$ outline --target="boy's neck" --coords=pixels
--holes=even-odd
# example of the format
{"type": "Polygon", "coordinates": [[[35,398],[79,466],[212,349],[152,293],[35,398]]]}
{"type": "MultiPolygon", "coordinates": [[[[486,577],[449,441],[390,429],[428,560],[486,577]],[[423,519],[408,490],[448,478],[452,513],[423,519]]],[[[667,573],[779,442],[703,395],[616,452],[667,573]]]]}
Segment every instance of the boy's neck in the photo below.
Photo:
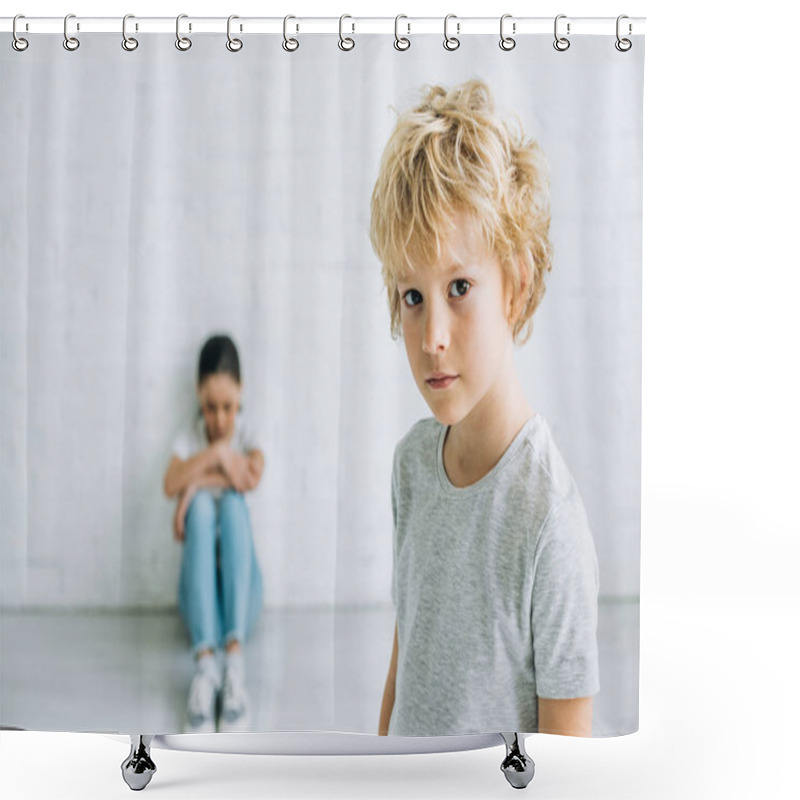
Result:
{"type": "Polygon", "coordinates": [[[510,383],[502,386],[497,397],[488,396],[465,418],[448,429],[443,449],[443,464],[449,480],[454,486],[462,488],[478,481],[496,465],[526,422],[535,414],[528,403],[514,369],[510,383]]]}

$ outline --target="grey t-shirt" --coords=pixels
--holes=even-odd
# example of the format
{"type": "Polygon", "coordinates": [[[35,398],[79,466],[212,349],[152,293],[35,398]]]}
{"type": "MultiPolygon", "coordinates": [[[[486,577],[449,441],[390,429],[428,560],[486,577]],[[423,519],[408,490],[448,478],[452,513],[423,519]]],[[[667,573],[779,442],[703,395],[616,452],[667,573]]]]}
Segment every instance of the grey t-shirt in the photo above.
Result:
{"type": "Polygon", "coordinates": [[[512,731],[537,732],[537,696],[559,699],[591,696],[599,690],[596,635],[598,580],[597,559],[584,508],[574,482],[544,420],[537,413],[526,423],[493,469],[476,483],[457,489],[447,478],[442,457],[446,428],[433,418],[419,421],[395,448],[392,480],[392,501],[395,525],[392,594],[397,613],[398,653],[395,700],[388,733],[398,735],[442,735],[512,731]]]}

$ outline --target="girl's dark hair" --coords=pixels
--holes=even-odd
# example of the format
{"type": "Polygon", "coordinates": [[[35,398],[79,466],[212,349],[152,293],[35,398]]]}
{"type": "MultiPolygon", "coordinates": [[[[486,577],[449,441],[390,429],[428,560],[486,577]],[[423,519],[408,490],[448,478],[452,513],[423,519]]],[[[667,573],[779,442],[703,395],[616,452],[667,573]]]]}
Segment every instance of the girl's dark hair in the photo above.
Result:
{"type": "Polygon", "coordinates": [[[241,383],[239,359],[237,349],[230,337],[223,335],[217,335],[208,339],[201,350],[198,369],[198,387],[203,381],[208,375],[223,373],[230,375],[237,383],[241,383]]]}

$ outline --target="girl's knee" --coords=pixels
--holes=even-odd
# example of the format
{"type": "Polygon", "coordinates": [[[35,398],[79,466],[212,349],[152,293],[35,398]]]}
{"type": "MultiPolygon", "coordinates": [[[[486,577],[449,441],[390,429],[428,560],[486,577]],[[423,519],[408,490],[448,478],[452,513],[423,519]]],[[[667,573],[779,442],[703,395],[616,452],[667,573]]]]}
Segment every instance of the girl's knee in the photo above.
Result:
{"type": "Polygon", "coordinates": [[[187,525],[201,524],[205,527],[213,527],[216,521],[216,512],[214,498],[208,491],[200,489],[196,492],[190,502],[186,514],[186,521],[187,525]]]}
{"type": "Polygon", "coordinates": [[[220,518],[227,516],[242,517],[247,517],[247,508],[243,494],[234,490],[228,490],[223,495],[220,502],[220,518]]]}
{"type": "Polygon", "coordinates": [[[223,552],[231,552],[230,548],[234,547],[241,558],[245,557],[251,533],[249,515],[243,494],[235,491],[227,491],[221,499],[219,513],[219,523],[220,545],[223,552]]]}
{"type": "Polygon", "coordinates": [[[214,499],[209,491],[203,489],[199,489],[194,494],[189,504],[188,512],[210,514],[214,514],[214,499]]]}

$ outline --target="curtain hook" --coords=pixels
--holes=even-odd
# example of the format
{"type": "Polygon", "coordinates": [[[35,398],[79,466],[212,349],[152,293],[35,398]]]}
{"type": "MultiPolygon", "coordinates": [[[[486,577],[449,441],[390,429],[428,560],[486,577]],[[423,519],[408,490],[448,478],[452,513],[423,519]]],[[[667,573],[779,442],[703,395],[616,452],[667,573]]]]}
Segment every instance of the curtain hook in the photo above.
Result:
{"type": "Polygon", "coordinates": [[[26,18],[24,15],[18,14],[13,18],[12,29],[13,38],[12,41],[12,47],[19,52],[26,50],[29,45],[28,40],[19,36],[17,32],[17,20],[26,18]]]}
{"type": "MultiPolygon", "coordinates": [[[[404,51],[409,49],[411,45],[410,39],[399,36],[399,19],[407,19],[406,15],[402,14],[395,17],[395,38],[394,47],[399,51],[404,51]]],[[[407,33],[410,34],[410,23],[407,23],[407,33]]]]}
{"type": "MultiPolygon", "coordinates": [[[[500,39],[499,46],[502,50],[507,51],[513,50],[516,45],[515,39],[511,36],[505,36],[504,31],[504,24],[506,19],[512,18],[512,14],[503,14],[500,20],[500,39]]],[[[516,25],[512,21],[512,33],[516,33],[516,25]]]]}
{"type": "MultiPolygon", "coordinates": [[[[77,50],[80,45],[80,41],[75,37],[70,37],[68,34],[68,22],[70,18],[76,18],[75,14],[70,13],[65,16],[64,21],[64,39],[63,46],[66,50],[71,51],[77,50]]],[[[77,29],[79,30],[79,25],[77,29]]]]}
{"type": "Polygon", "coordinates": [[[127,20],[135,17],[131,14],[128,14],[123,17],[122,28],[122,48],[129,52],[136,50],[139,44],[137,39],[127,35],[127,20]]]}
{"type": "MultiPolygon", "coordinates": [[[[295,38],[289,38],[287,33],[288,25],[288,21],[297,18],[291,15],[287,15],[284,19],[283,30],[283,36],[284,40],[282,44],[283,49],[288,52],[295,52],[299,47],[299,41],[295,38]]],[[[297,26],[297,30],[299,30],[299,26],[297,26]]]]}
{"type": "MultiPolygon", "coordinates": [[[[616,37],[615,48],[621,52],[626,52],[631,49],[632,43],[630,39],[620,37],[620,22],[624,19],[629,19],[628,15],[621,15],[617,18],[616,25],[616,37]]],[[[628,22],[628,33],[632,34],[632,25],[628,22]]]]}
{"type": "MultiPolygon", "coordinates": [[[[180,30],[180,25],[181,19],[188,18],[188,14],[179,14],[176,19],[176,38],[175,47],[181,51],[185,51],[191,48],[192,44],[192,40],[187,36],[182,36],[180,30]]],[[[191,24],[190,29],[191,31],[191,24]]]]}
{"type": "MultiPolygon", "coordinates": [[[[349,14],[343,14],[339,20],[339,39],[338,46],[343,51],[349,51],[353,49],[355,45],[355,41],[350,37],[343,37],[343,23],[345,19],[353,19],[349,14]]],[[[355,30],[355,24],[351,23],[353,34],[355,30]]]]}
{"type": "Polygon", "coordinates": [[[454,51],[458,49],[460,45],[460,41],[457,37],[458,33],[460,33],[460,24],[457,20],[456,27],[456,36],[452,37],[448,35],[448,24],[450,19],[457,19],[456,14],[449,14],[445,17],[444,24],[444,38],[443,47],[449,51],[454,51]]]}
{"type": "MultiPolygon", "coordinates": [[[[227,38],[226,47],[231,52],[237,52],[241,50],[243,46],[243,44],[241,40],[237,38],[232,38],[231,33],[231,21],[240,18],[236,15],[232,15],[228,17],[227,26],[227,38]]],[[[240,30],[241,32],[241,25],[240,30]]]]}
{"type": "MultiPolygon", "coordinates": [[[[570,47],[570,43],[569,39],[559,36],[558,25],[560,19],[565,19],[568,17],[564,14],[560,14],[555,17],[554,26],[554,33],[555,39],[553,47],[560,52],[566,51],[570,47]]],[[[567,21],[566,31],[568,36],[570,32],[570,23],[567,21]]]]}

